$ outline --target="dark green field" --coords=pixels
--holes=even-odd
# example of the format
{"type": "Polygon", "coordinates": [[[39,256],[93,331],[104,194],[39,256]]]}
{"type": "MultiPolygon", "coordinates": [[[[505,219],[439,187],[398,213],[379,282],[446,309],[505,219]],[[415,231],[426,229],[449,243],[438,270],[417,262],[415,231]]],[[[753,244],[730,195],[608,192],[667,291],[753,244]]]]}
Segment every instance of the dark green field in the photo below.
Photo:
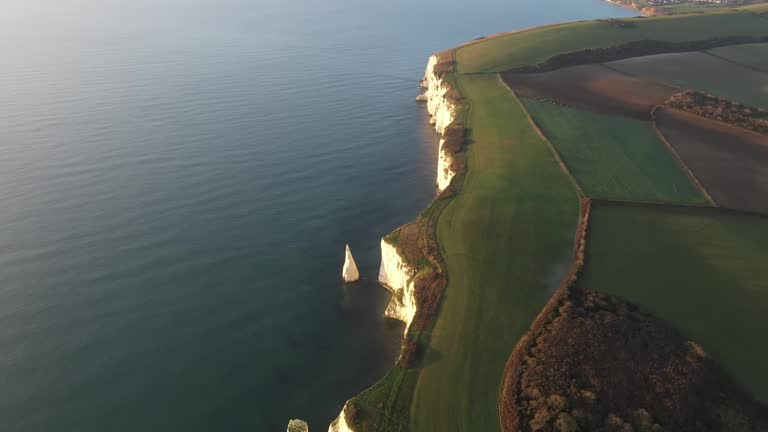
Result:
{"type": "Polygon", "coordinates": [[[709,50],[712,54],[745,66],[759,69],[768,73],[768,42],[761,44],[750,44],[730,46],[709,50]]]}
{"type": "MultiPolygon", "coordinates": [[[[640,57],[605,64],[614,69],[637,76],[648,77],[684,89],[694,89],[752,106],[768,109],[768,74],[741,66],[704,53],[696,52],[668,54],[640,57]]],[[[768,27],[768,20],[764,20],[766,27],[768,27]]]]}
{"type": "Polygon", "coordinates": [[[609,199],[639,201],[705,204],[706,200],[647,122],[620,117],[589,112],[526,99],[524,104],[544,133],[553,144],[588,196],[609,199]]]}
{"type": "Polygon", "coordinates": [[[587,263],[579,284],[584,288],[596,289],[625,298],[673,324],[691,339],[701,344],[729,373],[761,399],[768,402],[768,344],[765,332],[768,326],[768,219],[709,209],[694,209],[609,205],[594,206],[587,243],[587,263]]]}

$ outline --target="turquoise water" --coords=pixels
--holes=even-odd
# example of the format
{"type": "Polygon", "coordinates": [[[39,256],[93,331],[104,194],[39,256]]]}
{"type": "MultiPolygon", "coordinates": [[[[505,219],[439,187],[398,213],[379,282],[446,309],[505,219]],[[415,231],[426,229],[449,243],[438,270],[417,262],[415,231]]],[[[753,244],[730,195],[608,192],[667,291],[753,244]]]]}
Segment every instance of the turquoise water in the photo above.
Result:
{"type": "Polygon", "coordinates": [[[6,2],[0,15],[0,203],[0,419],[2,431],[283,431],[288,418],[307,418],[315,430],[323,430],[347,398],[373,382],[394,362],[403,325],[381,318],[388,294],[376,285],[379,237],[418,214],[432,198],[437,145],[422,108],[413,102],[428,54],[485,34],[558,21],[632,14],[597,0],[484,0],[479,2],[407,1],[141,0],[6,2]],[[366,281],[344,288],[339,279],[345,241],[350,243],[366,281]]]}

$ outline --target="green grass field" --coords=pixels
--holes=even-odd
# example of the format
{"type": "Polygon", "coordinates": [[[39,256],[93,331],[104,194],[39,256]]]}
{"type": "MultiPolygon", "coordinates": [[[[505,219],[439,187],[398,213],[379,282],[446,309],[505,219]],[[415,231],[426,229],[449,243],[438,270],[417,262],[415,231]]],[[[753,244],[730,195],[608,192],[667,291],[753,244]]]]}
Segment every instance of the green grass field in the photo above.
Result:
{"type": "Polygon", "coordinates": [[[577,178],[587,196],[608,199],[655,202],[671,202],[705,204],[706,200],[673,156],[646,122],[615,116],[593,113],[523,98],[524,104],[542,130],[558,151],[571,172],[577,178]]]}
{"type": "Polygon", "coordinates": [[[420,432],[471,431],[499,431],[498,408],[498,391],[505,364],[514,346],[556,288],[569,267],[579,206],[575,185],[562,169],[548,147],[531,126],[520,103],[496,75],[464,75],[457,78],[461,92],[471,103],[468,120],[470,145],[468,151],[469,170],[462,191],[443,212],[438,222],[438,237],[449,275],[449,281],[443,306],[432,335],[431,343],[432,351],[418,380],[411,411],[411,430],[420,432]]]}
{"type": "Polygon", "coordinates": [[[727,59],[736,63],[759,69],[768,72],[768,43],[750,44],[731,46],[708,50],[713,54],[727,59]]]}
{"type": "Polygon", "coordinates": [[[768,371],[766,364],[768,345],[765,333],[768,324],[768,219],[706,209],[695,210],[674,208],[616,206],[603,204],[594,206],[587,241],[587,264],[579,283],[582,287],[600,290],[625,298],[673,324],[691,339],[700,343],[729,373],[763,400],[768,402],[768,371]]]}
{"type": "MultiPolygon", "coordinates": [[[[634,58],[607,63],[609,67],[629,74],[652,78],[665,83],[682,88],[700,90],[708,93],[756,107],[768,108],[768,73],[761,72],[749,69],[704,53],[693,52],[691,53],[667,54],[634,58]]],[[[763,21],[768,29],[768,20],[763,21]]]]}
{"type": "Polygon", "coordinates": [[[727,10],[715,10],[704,14],[676,15],[660,17],[631,19],[636,25],[630,28],[614,28],[605,23],[592,21],[572,23],[539,28],[488,39],[459,48],[456,56],[460,73],[501,71],[516,67],[540,63],[555,55],[587,48],[605,47],[636,40],[649,39],[672,41],[686,41],[708,39],[720,36],[731,36],[740,35],[759,36],[768,35],[768,20],[752,12],[763,10],[759,8],[745,8],[737,13],[727,10]]]}

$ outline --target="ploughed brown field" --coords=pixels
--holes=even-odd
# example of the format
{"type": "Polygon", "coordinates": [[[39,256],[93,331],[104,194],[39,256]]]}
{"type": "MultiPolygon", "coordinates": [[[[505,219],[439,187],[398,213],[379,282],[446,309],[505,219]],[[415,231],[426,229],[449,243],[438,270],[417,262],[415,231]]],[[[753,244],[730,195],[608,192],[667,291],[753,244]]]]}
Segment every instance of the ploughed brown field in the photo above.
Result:
{"type": "Polygon", "coordinates": [[[614,114],[644,120],[650,120],[650,113],[655,106],[661,104],[674,94],[680,92],[679,89],[650,80],[622,74],[602,65],[595,64],[571,67],[543,73],[504,73],[503,78],[518,96],[541,100],[554,101],[571,107],[608,114],[614,114]]]}
{"type": "Polygon", "coordinates": [[[656,125],[683,161],[694,174],[710,195],[717,205],[729,208],[764,213],[768,213],[768,147],[768,136],[682,111],[670,109],[658,109],[656,113],[656,125]]]}

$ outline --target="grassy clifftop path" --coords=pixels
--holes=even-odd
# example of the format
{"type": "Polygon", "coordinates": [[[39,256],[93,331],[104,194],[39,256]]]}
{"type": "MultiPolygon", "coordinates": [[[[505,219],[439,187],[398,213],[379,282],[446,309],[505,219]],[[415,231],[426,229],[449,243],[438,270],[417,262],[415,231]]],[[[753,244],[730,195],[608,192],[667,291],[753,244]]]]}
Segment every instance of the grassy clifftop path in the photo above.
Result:
{"type": "Polygon", "coordinates": [[[441,215],[438,226],[438,238],[449,274],[449,285],[440,316],[433,331],[431,353],[417,383],[411,414],[411,431],[436,431],[499,430],[497,409],[499,385],[509,353],[556,288],[570,265],[575,230],[579,213],[579,199],[577,190],[548,147],[532,126],[521,104],[496,75],[459,75],[457,81],[460,91],[471,102],[467,122],[470,131],[468,157],[469,169],[462,191],[441,215]]]}

